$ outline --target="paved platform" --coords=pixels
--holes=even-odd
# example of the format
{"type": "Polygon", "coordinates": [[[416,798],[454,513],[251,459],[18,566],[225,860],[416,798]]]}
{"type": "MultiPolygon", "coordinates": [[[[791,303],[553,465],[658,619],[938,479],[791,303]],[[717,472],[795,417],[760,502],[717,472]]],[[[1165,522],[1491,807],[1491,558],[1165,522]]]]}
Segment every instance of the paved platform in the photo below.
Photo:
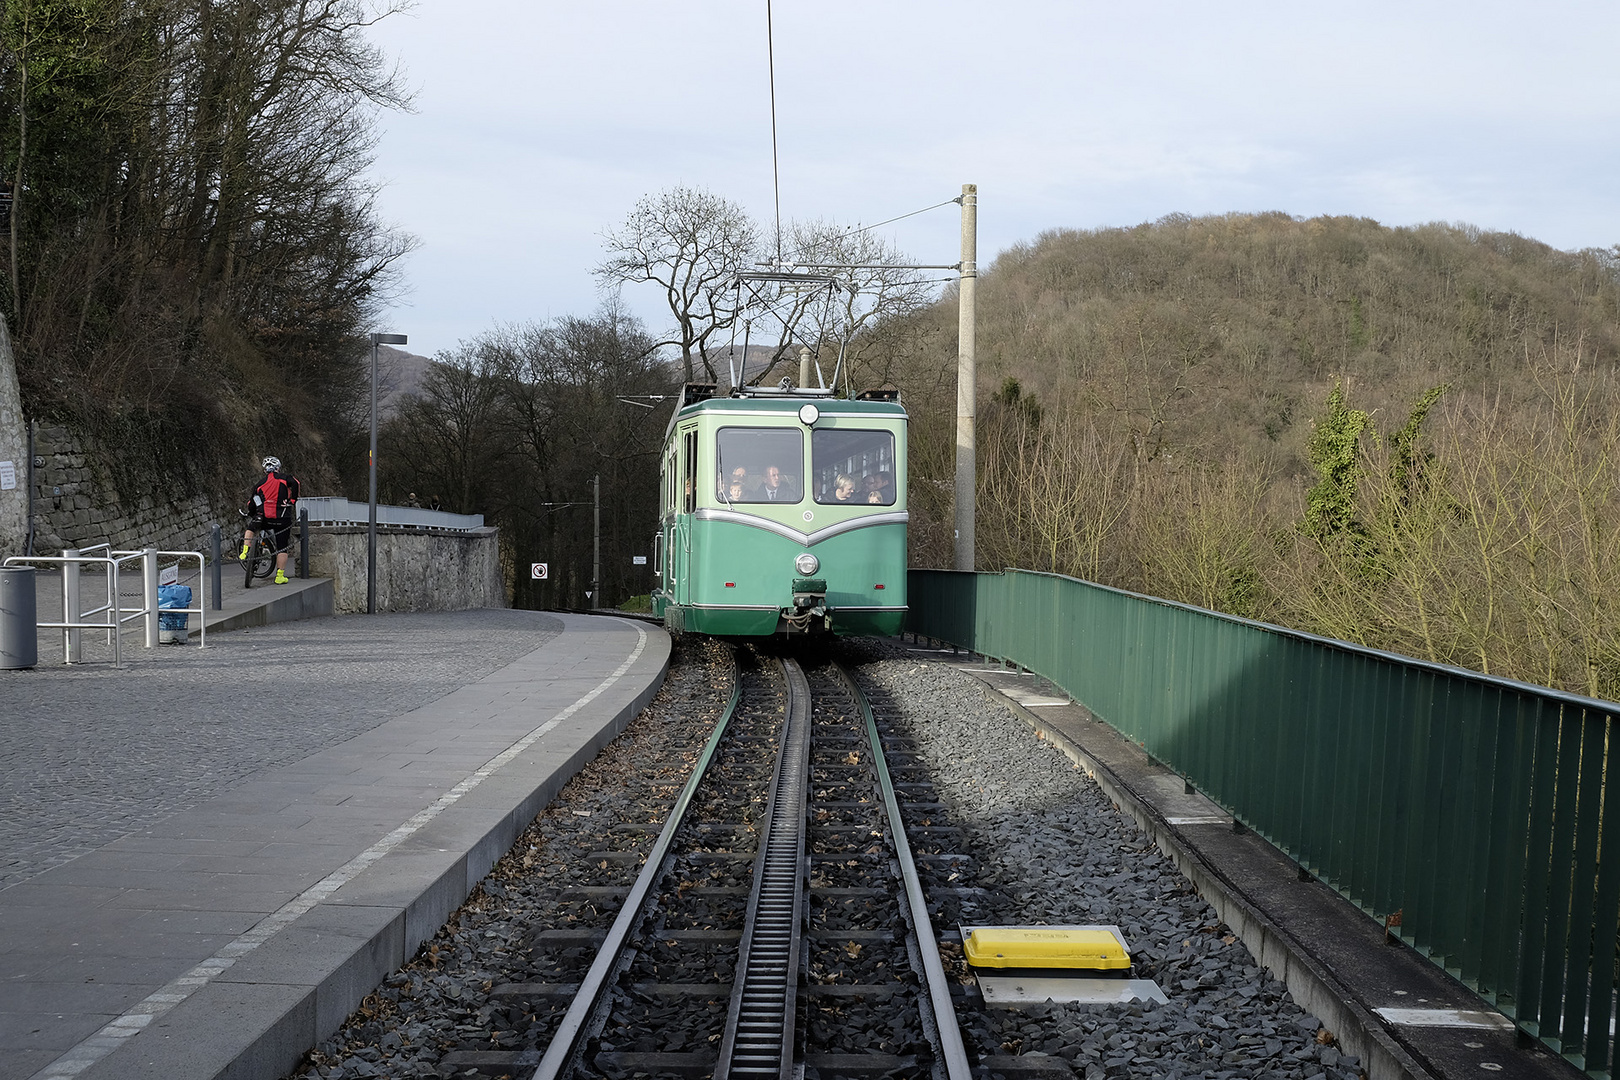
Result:
{"type": "Polygon", "coordinates": [[[1235,830],[1231,817],[1206,797],[1187,790],[1184,780],[1046,681],[955,650],[916,647],[915,653],[952,665],[984,683],[986,690],[1051,740],[1087,771],[1172,859],[1264,966],[1283,980],[1299,1005],[1317,1017],[1361,1062],[1371,1080],[1477,1080],[1482,1076],[1519,1080],[1578,1080],[1584,1073],[1538,1044],[1521,1042],[1510,1021],[1434,965],[1404,947],[1387,945],[1382,927],[1319,881],[1301,878],[1296,863],[1252,832],[1235,830]]]}
{"type": "Polygon", "coordinates": [[[658,628],[615,618],[490,610],[426,615],[343,616],[210,635],[208,648],[126,649],[124,669],[96,663],[0,672],[0,794],[7,809],[0,841],[0,1080],[55,1077],[146,1078],[280,1077],[433,933],[553,794],[652,697],[668,665],[669,641],[658,628]]]}

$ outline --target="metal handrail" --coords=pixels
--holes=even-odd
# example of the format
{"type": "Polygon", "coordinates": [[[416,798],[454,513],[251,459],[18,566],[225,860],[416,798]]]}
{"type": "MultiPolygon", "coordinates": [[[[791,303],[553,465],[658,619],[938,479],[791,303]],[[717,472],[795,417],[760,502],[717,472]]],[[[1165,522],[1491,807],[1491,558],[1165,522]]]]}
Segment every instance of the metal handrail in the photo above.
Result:
{"type": "MultiPolygon", "coordinates": [[[[111,557],[75,555],[53,556],[15,556],[6,558],[3,565],[61,565],[63,569],[63,622],[36,620],[36,628],[63,630],[64,663],[79,663],[77,631],[86,630],[105,630],[114,652],[114,668],[121,668],[121,625],[116,621],[117,595],[117,561],[111,557]],[[77,597],[77,568],[87,564],[96,564],[107,567],[107,604],[87,612],[73,600],[77,597]],[[86,617],[110,613],[114,613],[114,620],[88,622],[86,617]],[[72,619],[68,618],[71,608],[81,607],[72,619]],[[76,570],[70,580],[69,566],[76,570]]],[[[109,547],[103,543],[95,548],[109,547]]]]}
{"type": "MultiPolygon", "coordinates": [[[[459,514],[416,507],[406,507],[378,504],[376,523],[382,527],[407,528],[424,528],[451,531],[470,531],[484,527],[484,516],[477,514],[459,514]]],[[[307,496],[298,501],[298,510],[307,512],[311,524],[333,524],[354,525],[370,523],[370,504],[341,497],[307,496]]]]}
{"type": "Polygon", "coordinates": [[[107,542],[79,550],[75,555],[7,557],[2,565],[60,565],[63,569],[63,617],[62,621],[36,620],[36,629],[61,629],[63,633],[64,663],[79,663],[77,632],[92,630],[105,632],[114,654],[114,668],[121,668],[121,638],[124,624],[139,619],[145,619],[145,647],[155,647],[158,642],[158,621],[161,611],[157,597],[157,560],[162,557],[199,560],[198,607],[165,609],[172,614],[197,614],[199,618],[199,648],[206,648],[204,556],[199,552],[145,550],[139,551],[113,550],[107,542]],[[78,568],[84,565],[106,566],[106,603],[86,611],[78,601],[78,568]],[[120,571],[122,564],[140,560],[143,584],[142,604],[138,608],[124,609],[121,602],[120,571]],[[106,556],[84,555],[85,551],[107,550],[106,556]],[[99,621],[90,621],[98,616],[107,616],[99,621]]]}

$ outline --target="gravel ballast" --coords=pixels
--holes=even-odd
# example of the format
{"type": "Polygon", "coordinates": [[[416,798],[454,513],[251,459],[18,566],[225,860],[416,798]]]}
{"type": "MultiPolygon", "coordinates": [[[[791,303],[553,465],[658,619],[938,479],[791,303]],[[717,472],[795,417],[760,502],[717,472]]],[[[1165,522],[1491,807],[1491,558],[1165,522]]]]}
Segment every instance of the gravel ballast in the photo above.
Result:
{"type": "Polygon", "coordinates": [[[896,702],[932,772],[934,781],[969,834],[981,885],[1014,906],[997,917],[1008,924],[1118,924],[1131,947],[1137,976],[1156,980],[1169,998],[1169,1005],[1096,1006],[1046,1005],[1020,1010],[962,1010],[963,1033],[987,1055],[1056,1057],[1089,1080],[1105,1077],[1287,1077],[1355,1080],[1363,1072],[1358,1060],[1340,1052],[1318,1021],[1295,1005],[1283,984],[1267,973],[1172,864],[1089,777],[965,674],[908,655],[892,643],[871,646],[860,677],[896,702]]]}
{"type": "MultiPolygon", "coordinates": [[[[1019,1010],[983,1008],[972,994],[959,1007],[962,1032],[985,1077],[1286,1077],[1304,1080],[1359,1080],[1362,1070],[1253,958],[1188,882],[1095,783],[967,675],[915,657],[894,642],[862,642],[845,650],[866,686],[892,700],[891,717],[907,727],[962,838],[949,847],[974,857],[971,872],[993,904],[995,921],[1016,924],[1100,923],[1118,925],[1131,945],[1138,977],[1155,979],[1170,999],[1167,1005],[1092,1006],[1038,1005],[1019,1010]]],[[[635,865],[583,864],[582,853],[620,849],[632,836],[603,826],[631,806],[648,823],[661,816],[652,804],[673,794],[668,777],[649,782],[648,771],[668,758],[659,745],[669,738],[695,746],[722,707],[720,646],[688,639],[676,648],[666,689],[638,721],[558,797],[442,932],[312,1055],[299,1080],[375,1077],[526,1076],[532,1072],[555,1018],[505,1005],[496,990],[501,981],[561,982],[576,975],[530,949],[544,927],[601,925],[609,913],[554,899],[565,885],[619,885],[634,877],[635,865]],[[479,1054],[503,1053],[509,1065],[484,1064],[479,1054]]],[[[588,962],[590,948],[581,948],[573,964],[588,962]]]]}

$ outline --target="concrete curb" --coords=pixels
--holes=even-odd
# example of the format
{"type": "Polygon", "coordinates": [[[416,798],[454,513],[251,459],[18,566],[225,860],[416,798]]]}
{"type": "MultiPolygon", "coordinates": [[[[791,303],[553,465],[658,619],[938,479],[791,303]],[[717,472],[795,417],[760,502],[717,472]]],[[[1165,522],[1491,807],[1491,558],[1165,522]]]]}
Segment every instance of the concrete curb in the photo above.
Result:
{"type": "MultiPolygon", "coordinates": [[[[288,591],[276,592],[268,602],[257,604],[235,612],[207,612],[204,617],[209,632],[215,633],[335,614],[334,589],[331,579],[294,580],[291,584],[301,587],[288,591]]],[[[286,590],[285,586],[266,585],[265,590],[278,589],[286,590]]],[[[194,637],[198,634],[194,628],[189,634],[194,637]]]]}

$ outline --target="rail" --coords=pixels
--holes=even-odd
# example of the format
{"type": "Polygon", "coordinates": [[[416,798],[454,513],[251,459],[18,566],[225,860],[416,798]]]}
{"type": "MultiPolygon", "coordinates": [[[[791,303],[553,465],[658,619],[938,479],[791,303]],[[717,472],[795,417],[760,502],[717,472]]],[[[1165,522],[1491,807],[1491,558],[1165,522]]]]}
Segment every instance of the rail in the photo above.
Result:
{"type": "Polygon", "coordinates": [[[1417,951],[1474,990],[1523,1030],[1594,1077],[1612,1076],[1620,881],[1620,798],[1605,798],[1618,761],[1608,753],[1620,705],[1457,669],[1049,574],[911,570],[907,629],[1041,674],[1190,782],[1417,951]]]}
{"type": "Polygon", "coordinates": [[[588,1020],[594,1013],[652,890],[666,872],[665,859],[742,698],[742,678],[733,656],[733,691],[686,783],[670,811],[658,837],[595,958],[534,1073],[531,1080],[553,1080],[563,1074],[581,1048],[588,1020]]]}
{"type": "Polygon", "coordinates": [[[873,709],[851,672],[841,664],[835,667],[838,677],[848,689],[861,714],[867,737],[904,888],[904,908],[916,937],[935,1030],[940,1044],[941,1062],[946,1080],[971,1080],[972,1071],[955,1013],[949,979],[939,954],[937,933],[932,926],[921,881],[905,829],[901,811],[873,709]]]}
{"type": "MultiPolygon", "coordinates": [[[[483,528],[484,516],[477,514],[458,514],[416,507],[404,507],[378,504],[377,509],[377,524],[383,528],[424,529],[467,532],[483,528]]],[[[341,497],[309,496],[298,500],[299,511],[307,513],[311,525],[347,525],[370,524],[370,504],[341,497]]]]}
{"type": "Polygon", "coordinates": [[[206,647],[203,590],[204,556],[199,552],[144,550],[134,551],[113,550],[107,542],[82,549],[68,549],[58,556],[15,556],[4,559],[4,565],[41,565],[62,567],[62,620],[36,620],[36,629],[62,629],[64,664],[82,663],[82,632],[87,630],[104,632],[113,651],[114,668],[121,668],[122,636],[125,624],[139,619],[143,621],[145,647],[155,647],[159,641],[159,620],[162,613],[199,616],[199,647],[206,647]],[[177,563],[193,558],[198,561],[197,607],[159,608],[159,560],[172,557],[177,563]],[[81,570],[87,565],[105,568],[105,604],[87,611],[83,607],[81,570]],[[139,561],[143,596],[139,607],[124,609],[120,587],[122,566],[139,561]],[[87,555],[91,551],[105,551],[106,555],[87,555]]]}

